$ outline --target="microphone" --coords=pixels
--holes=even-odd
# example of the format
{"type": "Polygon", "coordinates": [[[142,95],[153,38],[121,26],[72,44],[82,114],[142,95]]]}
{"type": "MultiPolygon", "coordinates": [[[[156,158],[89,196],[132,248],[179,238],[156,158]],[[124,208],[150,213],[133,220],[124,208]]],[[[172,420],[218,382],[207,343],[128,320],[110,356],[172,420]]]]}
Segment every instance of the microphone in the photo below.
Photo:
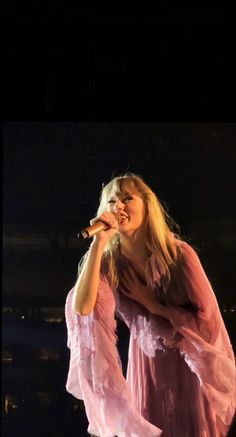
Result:
{"type": "MultiPolygon", "coordinates": [[[[79,239],[81,234],[84,239],[90,238],[101,231],[106,230],[107,230],[111,227],[107,224],[100,220],[98,220],[93,224],[81,230],[77,236],[79,239]]],[[[115,213],[113,213],[119,224],[119,219],[120,219],[119,215],[115,213]]]]}

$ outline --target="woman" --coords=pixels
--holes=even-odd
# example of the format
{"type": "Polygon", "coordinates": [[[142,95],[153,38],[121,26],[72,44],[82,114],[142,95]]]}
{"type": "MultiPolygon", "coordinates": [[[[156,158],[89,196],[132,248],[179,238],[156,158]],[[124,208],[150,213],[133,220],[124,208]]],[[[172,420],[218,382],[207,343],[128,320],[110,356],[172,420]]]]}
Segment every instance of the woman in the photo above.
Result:
{"type": "Polygon", "coordinates": [[[235,370],[233,350],[214,294],[197,255],[191,246],[173,232],[170,219],[153,192],[138,175],[127,173],[114,179],[103,188],[97,216],[91,223],[101,219],[109,227],[96,235],[81,264],[77,282],[68,295],[66,305],[66,318],[68,333],[68,345],[72,351],[66,389],[84,402],[89,423],[89,432],[102,437],[158,437],[225,437],[235,410],[235,370]],[[130,336],[128,366],[126,380],[123,376],[117,346],[115,313],[129,326],[130,336]]]}

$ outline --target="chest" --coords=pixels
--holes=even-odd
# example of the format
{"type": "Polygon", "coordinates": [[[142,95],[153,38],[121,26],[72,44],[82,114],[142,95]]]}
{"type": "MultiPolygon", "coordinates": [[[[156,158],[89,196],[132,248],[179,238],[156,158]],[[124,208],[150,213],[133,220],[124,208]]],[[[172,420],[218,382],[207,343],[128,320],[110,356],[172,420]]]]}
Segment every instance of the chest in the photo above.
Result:
{"type": "Polygon", "coordinates": [[[134,272],[135,273],[142,284],[147,285],[146,272],[145,266],[144,266],[140,264],[131,264],[131,267],[134,272]]]}

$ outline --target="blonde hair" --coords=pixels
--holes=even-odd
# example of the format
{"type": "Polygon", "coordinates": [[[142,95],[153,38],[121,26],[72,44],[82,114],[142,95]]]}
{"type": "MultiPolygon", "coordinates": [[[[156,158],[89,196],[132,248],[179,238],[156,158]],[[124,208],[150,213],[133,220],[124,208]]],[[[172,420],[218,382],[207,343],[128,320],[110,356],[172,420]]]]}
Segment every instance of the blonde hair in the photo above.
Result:
{"type": "MultiPolygon", "coordinates": [[[[113,192],[118,196],[122,194],[136,194],[142,198],[146,209],[144,220],[144,225],[145,245],[149,252],[153,254],[158,261],[161,270],[170,280],[170,270],[176,263],[178,253],[175,238],[181,239],[178,232],[174,232],[174,228],[179,230],[178,226],[168,214],[155,194],[151,189],[144,181],[142,177],[130,172],[128,172],[114,178],[102,188],[100,199],[100,204],[96,215],[98,216],[107,210],[107,200],[113,192]]],[[[120,254],[120,241],[119,234],[115,234],[113,238],[109,240],[104,250],[103,261],[108,262],[108,277],[113,287],[117,287],[119,281],[117,271],[117,260],[120,254]]],[[[80,271],[86,262],[88,253],[86,253],[80,265],[80,271]]]]}

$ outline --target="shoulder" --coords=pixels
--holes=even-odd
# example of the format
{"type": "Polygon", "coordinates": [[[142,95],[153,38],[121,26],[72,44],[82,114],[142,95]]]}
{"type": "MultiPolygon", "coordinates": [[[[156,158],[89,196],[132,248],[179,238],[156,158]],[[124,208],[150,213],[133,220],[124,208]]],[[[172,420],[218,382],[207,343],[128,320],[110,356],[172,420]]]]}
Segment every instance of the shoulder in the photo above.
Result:
{"type": "Polygon", "coordinates": [[[198,253],[198,249],[195,248],[187,242],[182,240],[180,242],[180,239],[177,243],[178,247],[178,255],[176,263],[174,267],[175,272],[180,274],[182,273],[187,274],[194,275],[198,273],[203,272],[203,267],[200,259],[198,253]]]}
{"type": "Polygon", "coordinates": [[[184,241],[179,242],[180,253],[176,266],[176,272],[180,274],[181,277],[186,278],[190,281],[197,281],[198,285],[203,284],[206,286],[209,281],[203,264],[197,252],[197,249],[193,248],[190,244],[184,241]]]}
{"type": "Polygon", "coordinates": [[[184,261],[192,258],[193,259],[199,259],[197,251],[199,251],[198,250],[184,240],[177,240],[176,243],[177,248],[178,252],[178,258],[180,261],[184,261]]]}

